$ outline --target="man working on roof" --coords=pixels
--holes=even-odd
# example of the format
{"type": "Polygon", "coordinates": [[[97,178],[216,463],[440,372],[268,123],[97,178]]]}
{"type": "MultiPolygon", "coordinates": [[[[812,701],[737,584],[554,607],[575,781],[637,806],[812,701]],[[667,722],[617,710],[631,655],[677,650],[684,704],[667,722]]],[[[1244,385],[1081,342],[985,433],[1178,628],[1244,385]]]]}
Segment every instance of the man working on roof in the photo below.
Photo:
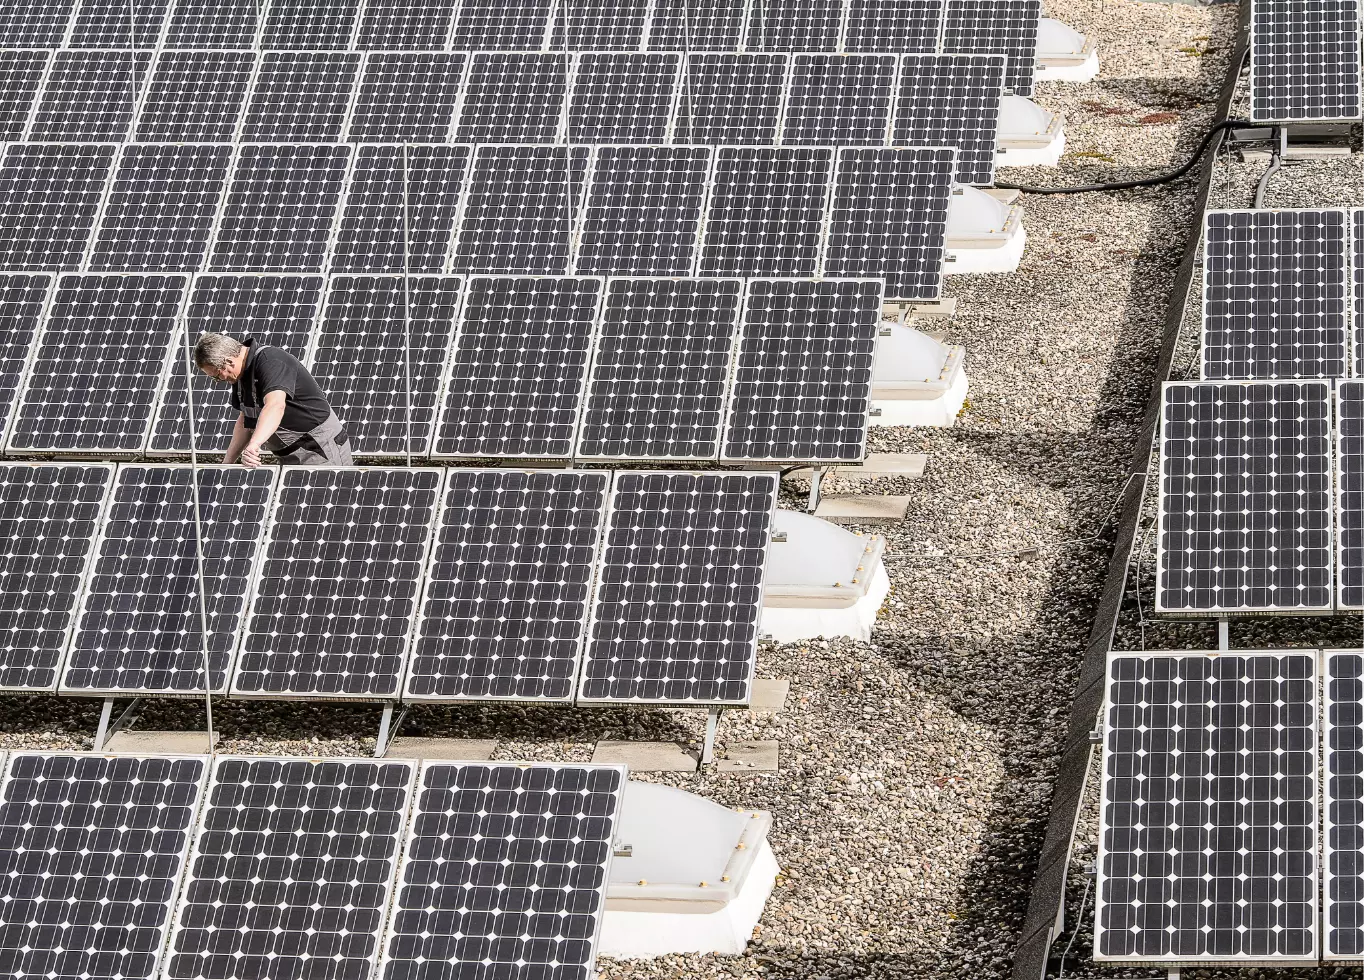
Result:
{"type": "Polygon", "coordinates": [[[232,385],[230,403],[239,413],[224,462],[240,462],[247,468],[259,467],[262,448],[271,452],[283,463],[344,466],[353,464],[345,426],[332,410],[317,383],[299,361],[281,348],[256,345],[251,337],[241,341],[219,333],[206,333],[200,337],[194,352],[195,364],[209,377],[232,385]]]}

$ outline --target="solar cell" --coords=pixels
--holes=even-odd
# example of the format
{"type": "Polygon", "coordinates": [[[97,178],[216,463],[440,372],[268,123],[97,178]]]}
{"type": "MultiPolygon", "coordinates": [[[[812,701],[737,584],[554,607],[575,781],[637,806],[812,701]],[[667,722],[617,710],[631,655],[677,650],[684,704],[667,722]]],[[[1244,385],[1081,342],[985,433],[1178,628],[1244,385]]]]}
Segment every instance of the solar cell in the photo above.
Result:
{"type": "Polygon", "coordinates": [[[652,0],[569,0],[558,4],[551,16],[549,50],[590,51],[638,51],[641,47],[652,0]]]}
{"type": "Polygon", "coordinates": [[[583,410],[576,456],[589,458],[702,460],[717,458],[743,289],[743,281],[720,279],[614,279],[609,281],[583,410]]]}
{"type": "Polygon", "coordinates": [[[0,48],[55,48],[61,45],[67,32],[75,0],[5,0],[0,5],[0,48]]]}
{"type": "Polygon", "coordinates": [[[0,52],[0,142],[20,141],[26,128],[51,52],[44,51],[8,50],[0,52]]]}
{"type": "Polygon", "coordinates": [[[221,212],[208,267],[216,271],[321,271],[349,164],[351,148],[345,145],[312,145],[262,144],[242,146],[221,212]]]}
{"type": "Polygon", "coordinates": [[[494,977],[512,980],[552,977],[556,980],[590,980],[594,973],[595,944],[604,905],[615,827],[625,783],[624,768],[578,765],[564,766],[425,762],[419,778],[416,811],[400,868],[393,913],[379,972],[380,980],[423,980],[431,975],[430,964],[439,963],[448,977],[494,977]]]}
{"type": "Polygon", "coordinates": [[[1208,380],[1342,377],[1346,374],[1350,308],[1349,232],[1347,212],[1341,209],[1265,211],[1208,211],[1205,219],[1202,376],[1208,380]]]}
{"type": "Polygon", "coordinates": [[[875,347],[881,316],[883,283],[879,280],[755,280],[750,282],[740,331],[732,396],[726,421],[722,459],[788,461],[859,461],[864,455],[870,405],[875,347]]]}
{"type": "Polygon", "coordinates": [[[446,384],[432,455],[441,456],[563,458],[570,456],[602,288],[600,279],[504,278],[472,277],[469,281],[446,384]]]}
{"type": "Polygon", "coordinates": [[[564,102],[570,76],[569,57],[562,54],[511,52],[483,52],[473,54],[453,138],[460,143],[519,142],[556,143],[564,124],[564,102]]]}
{"type": "Polygon", "coordinates": [[[1016,95],[1029,96],[1033,94],[1038,32],[1041,15],[1041,0],[946,0],[941,52],[948,54],[1004,54],[1007,58],[1006,86],[1016,95]]]}
{"type": "Polygon", "coordinates": [[[164,51],[159,58],[138,116],[136,139],[149,142],[230,142],[234,140],[253,74],[256,55],[249,51],[164,51]]]}
{"type": "Polygon", "coordinates": [[[453,338],[463,283],[458,277],[411,277],[405,295],[403,279],[391,276],[333,276],[325,311],[317,337],[310,369],[336,412],[345,420],[354,453],[371,456],[427,455],[444,367],[453,338]],[[408,390],[412,413],[408,417],[408,390]]]}
{"type": "Polygon", "coordinates": [[[184,275],[105,275],[62,275],[30,364],[29,376],[9,436],[8,451],[74,454],[138,453],[146,443],[151,415],[162,385],[170,341],[187,279],[184,275]]]}
{"type": "Polygon", "coordinates": [[[206,759],[195,757],[143,757],[32,753],[17,753],[8,758],[0,794],[0,843],[6,855],[4,876],[0,876],[0,925],[7,939],[0,966],[11,980],[48,980],[55,977],[99,977],[123,980],[151,980],[155,977],[207,769],[206,759]]]}
{"type": "Polygon", "coordinates": [[[398,272],[406,270],[413,272],[440,272],[444,267],[455,227],[471,147],[454,145],[428,145],[404,147],[391,145],[362,145],[356,149],[352,176],[331,256],[331,269],[340,272],[398,272]]]}
{"type": "Polygon", "coordinates": [[[533,472],[485,469],[449,471],[431,566],[426,581],[413,656],[404,685],[404,700],[570,700],[574,691],[609,477],[605,472],[533,472]]]}
{"type": "Polygon", "coordinates": [[[793,56],[790,85],[781,140],[782,145],[861,145],[884,146],[888,139],[891,108],[895,90],[897,68],[895,55],[812,55],[798,54],[793,56]]]}
{"type": "Polygon", "coordinates": [[[833,52],[839,50],[842,22],[842,0],[760,0],[751,5],[747,26],[746,51],[833,52]]]}
{"type": "Polygon", "coordinates": [[[369,977],[377,958],[387,905],[392,895],[402,833],[411,800],[416,764],[408,761],[218,757],[215,762],[165,960],[164,980],[346,980],[369,977]]]}
{"type": "Polygon", "coordinates": [[[122,141],[126,138],[135,107],[145,85],[152,55],[146,51],[61,50],[56,52],[29,130],[28,138],[33,141],[70,142],[122,141]]]}
{"type": "Polygon", "coordinates": [[[265,49],[308,50],[343,50],[349,48],[357,27],[360,0],[269,0],[263,23],[260,46],[265,49]]]}
{"type": "Polygon", "coordinates": [[[1250,88],[1251,120],[1269,122],[1358,119],[1364,114],[1361,98],[1360,6],[1352,0],[1310,0],[1304,3],[1287,0],[1256,0],[1251,9],[1250,88]]]}
{"type": "Polygon", "coordinates": [[[886,148],[839,148],[822,273],[831,277],[885,277],[887,299],[930,299],[939,296],[946,239],[947,215],[955,169],[955,149],[939,147],[886,148]]]}
{"type": "Polygon", "coordinates": [[[284,466],[265,542],[265,550],[232,682],[232,694],[243,696],[379,700],[397,697],[442,479],[439,469],[332,468],[284,466]]]}
{"type": "Polygon", "coordinates": [[[0,446],[7,431],[11,413],[23,382],[27,363],[45,307],[52,280],[52,275],[0,274],[0,446]]]}
{"type": "Polygon", "coordinates": [[[892,144],[898,146],[953,146],[957,148],[956,179],[958,183],[988,186],[993,184],[1000,108],[1007,60],[1001,55],[905,55],[903,56],[893,118],[892,144]]]}
{"type": "Polygon", "coordinates": [[[739,143],[772,145],[776,142],[784,97],[788,56],[784,54],[741,54],[704,53],[690,55],[681,81],[674,123],[673,142],[715,145],[739,143]]]}
{"type": "MultiPolygon", "coordinates": [[[[62,672],[62,691],[86,694],[192,694],[204,692],[204,652],[190,467],[152,464],[120,466],[78,613],[74,638],[62,672]]],[[[235,646],[276,473],[275,468],[197,467],[200,524],[203,542],[203,581],[207,614],[208,659],[214,693],[225,693],[229,662],[235,646]]]]}
{"type": "Polygon", "coordinates": [[[944,7],[943,0],[847,0],[845,31],[843,49],[849,53],[900,52],[911,54],[931,54],[936,52],[942,28],[944,7]]]}
{"type": "Polygon", "coordinates": [[[114,469],[112,464],[64,464],[0,463],[0,690],[54,690],[58,668],[73,623],[77,599],[114,469]]]}
{"type": "Polygon", "coordinates": [[[1337,383],[1338,457],[1338,523],[1340,539],[1338,544],[1339,578],[1339,606],[1343,609],[1364,609],[1364,381],[1350,381],[1337,383]]]}
{"type": "Polygon", "coordinates": [[[94,228],[117,147],[113,145],[52,145],[9,144],[0,165],[0,268],[11,270],[39,270],[76,269],[81,264],[89,236],[94,228]]]}
{"type": "Polygon", "coordinates": [[[661,143],[667,140],[670,120],[673,114],[682,55],[670,53],[608,53],[583,53],[576,57],[572,94],[568,115],[568,143],[661,143]]]}
{"type": "Polygon", "coordinates": [[[1364,959],[1364,656],[1358,651],[1327,651],[1324,656],[1323,701],[1324,736],[1323,835],[1323,957],[1327,959],[1364,959]]]}
{"type": "Polygon", "coordinates": [[[1353,348],[1355,363],[1355,377],[1364,377],[1364,208],[1357,208],[1352,211],[1353,229],[1353,296],[1354,318],[1353,348]]]}
{"type": "Polygon", "coordinates": [[[451,36],[451,47],[456,50],[542,50],[547,39],[548,23],[555,0],[519,0],[514,5],[501,0],[462,0],[451,36]]]}
{"type": "Polygon", "coordinates": [[[1161,444],[1161,497],[1157,546],[1157,611],[1191,613],[1291,611],[1301,614],[1332,608],[1332,492],[1329,382],[1173,383],[1165,386],[1161,444]]]}
{"type": "Polygon", "coordinates": [[[834,155],[833,148],[722,147],[717,150],[698,272],[704,276],[812,276],[816,274],[826,215],[828,193],[834,155]]]}
{"type": "Polygon", "coordinates": [[[592,176],[579,232],[575,271],[579,274],[689,275],[694,266],[713,150],[708,147],[601,146],[596,149],[592,176]]]}
{"type": "Polygon", "coordinates": [[[653,0],[645,48],[652,51],[690,51],[694,50],[737,51],[742,45],[748,3],[744,0],[653,0]]]}
{"type": "Polygon", "coordinates": [[[264,52],[242,126],[240,138],[245,141],[272,142],[280,141],[317,142],[340,140],[344,132],[349,108],[359,73],[362,55],[357,52],[283,52],[264,52]]]}
{"type": "MultiPolygon", "coordinates": [[[[259,344],[281,347],[302,359],[308,350],[314,317],[320,305],[324,282],[321,276],[260,274],[256,275],[196,275],[183,318],[193,344],[202,332],[224,333],[244,339],[253,336],[259,344]]],[[[169,357],[171,362],[147,452],[152,453],[188,453],[189,445],[184,379],[186,370],[185,337],[182,330],[169,357]]],[[[193,395],[199,452],[224,453],[229,444],[236,417],[230,407],[227,386],[215,383],[195,370],[193,395]]]]}
{"type": "Polygon", "coordinates": [[[1241,965],[1316,961],[1317,897],[1317,813],[1316,654],[1224,654],[1114,654],[1110,660],[1096,896],[1095,960],[1241,965]]]}
{"type": "Polygon", "coordinates": [[[458,0],[365,0],[355,45],[361,50],[442,50],[450,33],[458,0]]]}
{"type": "Polygon", "coordinates": [[[128,144],[124,149],[107,198],[88,264],[91,271],[195,271],[202,265],[231,164],[232,146],[225,144],[128,144]]]}
{"type": "Polygon", "coordinates": [[[748,704],[755,658],[765,561],[778,483],[776,473],[621,473],[616,475],[609,506],[605,548],[596,586],[578,701],[714,704],[748,704]]]}
{"type": "Polygon", "coordinates": [[[169,5],[169,0],[132,0],[112,5],[105,0],[83,0],[73,19],[66,46],[72,48],[128,48],[151,49],[157,46],[169,5]]]}
{"type": "Polygon", "coordinates": [[[573,233],[581,213],[590,152],[587,146],[477,146],[461,213],[460,227],[453,250],[451,271],[517,274],[554,274],[568,271],[573,233]]]}
{"type": "Polygon", "coordinates": [[[260,10],[265,4],[259,0],[177,0],[167,29],[164,47],[169,48],[250,49],[257,46],[260,10]]]}
{"type": "Polygon", "coordinates": [[[462,53],[376,53],[367,56],[363,75],[351,113],[350,139],[360,141],[395,142],[444,142],[447,138],[454,118],[466,56],[462,53]]]}

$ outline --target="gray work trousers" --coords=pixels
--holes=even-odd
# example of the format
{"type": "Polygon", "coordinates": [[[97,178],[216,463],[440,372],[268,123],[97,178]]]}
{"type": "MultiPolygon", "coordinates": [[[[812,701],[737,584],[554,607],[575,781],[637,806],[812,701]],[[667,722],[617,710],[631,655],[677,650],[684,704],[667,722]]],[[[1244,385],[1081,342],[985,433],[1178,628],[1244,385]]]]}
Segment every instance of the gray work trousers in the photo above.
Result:
{"type": "Polygon", "coordinates": [[[274,455],[282,465],[352,466],[353,462],[350,444],[344,425],[334,411],[323,423],[309,431],[301,433],[280,428],[265,442],[264,447],[274,455]]]}

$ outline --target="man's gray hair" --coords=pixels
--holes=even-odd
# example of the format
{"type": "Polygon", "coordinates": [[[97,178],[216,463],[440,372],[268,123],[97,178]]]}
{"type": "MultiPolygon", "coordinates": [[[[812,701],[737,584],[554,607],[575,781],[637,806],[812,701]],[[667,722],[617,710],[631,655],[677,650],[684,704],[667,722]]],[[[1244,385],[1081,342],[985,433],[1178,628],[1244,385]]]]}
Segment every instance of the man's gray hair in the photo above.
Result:
{"type": "Polygon", "coordinates": [[[194,350],[194,362],[200,369],[209,368],[220,370],[227,366],[244,348],[238,340],[220,333],[206,333],[201,335],[194,350]]]}

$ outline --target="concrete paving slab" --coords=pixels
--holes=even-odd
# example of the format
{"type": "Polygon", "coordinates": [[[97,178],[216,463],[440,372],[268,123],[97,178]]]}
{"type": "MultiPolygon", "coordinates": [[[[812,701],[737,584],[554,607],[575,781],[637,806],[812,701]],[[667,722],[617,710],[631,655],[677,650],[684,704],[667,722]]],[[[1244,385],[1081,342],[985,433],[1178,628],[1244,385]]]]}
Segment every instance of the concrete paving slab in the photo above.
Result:
{"type": "Polygon", "coordinates": [[[784,708],[790,685],[789,679],[754,679],[749,708],[754,714],[775,714],[784,708]]]}
{"type": "Polygon", "coordinates": [[[392,742],[386,754],[387,758],[447,760],[476,762],[490,760],[499,743],[494,739],[459,739],[412,737],[396,737],[392,742]]]}
{"type": "Polygon", "coordinates": [[[725,773],[760,772],[778,771],[779,762],[779,742],[775,740],[757,740],[728,743],[725,748],[725,757],[718,760],[718,772],[725,773]]]}
{"type": "Polygon", "coordinates": [[[873,453],[868,455],[861,466],[837,466],[834,471],[839,478],[846,480],[867,480],[886,477],[918,478],[923,476],[928,458],[926,454],[918,453],[873,453]]]}
{"type": "Polygon", "coordinates": [[[602,740],[597,743],[591,761],[595,763],[625,764],[633,772],[695,772],[698,766],[699,755],[680,742],[645,742],[602,740]]]}
{"type": "Polygon", "coordinates": [[[881,496],[837,495],[823,495],[814,516],[837,523],[864,524],[888,523],[904,519],[909,505],[910,497],[901,495],[881,496]]]}
{"type": "MultiPolygon", "coordinates": [[[[104,751],[122,753],[173,754],[208,754],[211,750],[207,732],[125,730],[112,735],[106,743],[104,751]]],[[[220,733],[215,732],[214,743],[221,739],[220,733]]]]}

